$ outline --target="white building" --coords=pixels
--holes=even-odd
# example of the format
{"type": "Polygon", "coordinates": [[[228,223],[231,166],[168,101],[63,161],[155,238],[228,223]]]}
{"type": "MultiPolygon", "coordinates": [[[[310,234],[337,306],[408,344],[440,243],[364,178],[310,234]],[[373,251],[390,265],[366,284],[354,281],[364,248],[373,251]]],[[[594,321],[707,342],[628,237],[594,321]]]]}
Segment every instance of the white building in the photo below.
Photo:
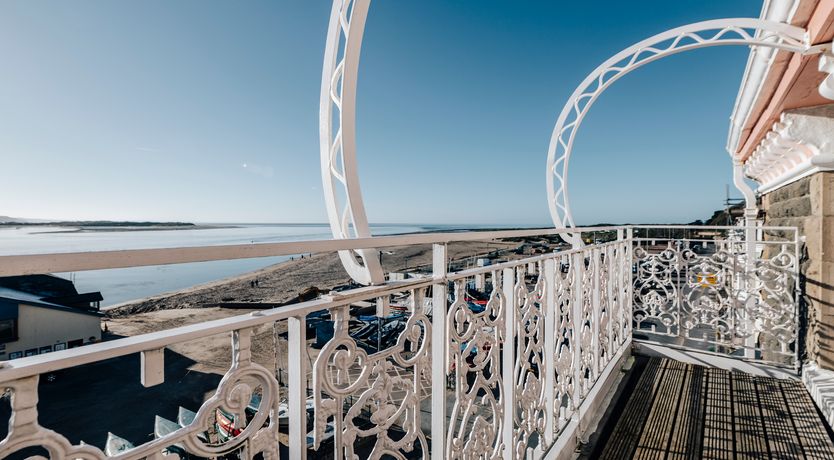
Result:
{"type": "MultiPolygon", "coordinates": [[[[71,304],[60,304],[55,302],[55,297],[40,295],[0,284],[0,360],[8,360],[28,356],[32,356],[76,347],[101,340],[101,314],[95,306],[86,308],[71,304]]],[[[53,277],[50,277],[62,284],[73,283],[53,277]]],[[[90,293],[81,296],[91,297],[90,293]]],[[[101,294],[91,293],[97,295],[99,299],[101,294]]]]}

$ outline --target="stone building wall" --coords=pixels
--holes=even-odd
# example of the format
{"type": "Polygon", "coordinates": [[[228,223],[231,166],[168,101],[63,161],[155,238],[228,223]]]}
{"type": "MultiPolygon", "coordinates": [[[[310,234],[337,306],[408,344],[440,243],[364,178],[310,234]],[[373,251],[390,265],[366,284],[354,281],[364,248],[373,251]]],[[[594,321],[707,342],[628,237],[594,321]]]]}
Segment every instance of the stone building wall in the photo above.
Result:
{"type": "Polygon", "coordinates": [[[815,361],[823,368],[834,370],[834,172],[819,172],[762,196],[761,206],[765,213],[765,226],[797,226],[800,234],[805,236],[805,242],[800,253],[803,291],[801,310],[802,351],[806,359],[815,361]]]}

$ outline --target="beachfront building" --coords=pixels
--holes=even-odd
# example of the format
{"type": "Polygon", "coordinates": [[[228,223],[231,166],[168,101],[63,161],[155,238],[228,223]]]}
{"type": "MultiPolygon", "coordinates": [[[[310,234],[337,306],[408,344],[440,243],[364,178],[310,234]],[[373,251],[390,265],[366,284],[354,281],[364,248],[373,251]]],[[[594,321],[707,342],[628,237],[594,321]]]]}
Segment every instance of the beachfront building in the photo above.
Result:
{"type": "Polygon", "coordinates": [[[333,1],[321,89],[321,170],[333,239],[231,246],[0,256],[0,275],[23,275],[338,251],[346,272],[362,286],[287,305],[253,305],[249,313],[3,363],[0,380],[9,393],[10,430],[0,444],[0,458],[17,454],[86,459],[196,458],[505,458],[834,458],[834,442],[818,409],[828,413],[826,370],[831,368],[827,266],[830,254],[830,173],[825,172],[831,135],[825,106],[831,98],[831,46],[834,2],[826,0],[766,1],[761,18],[723,19],[687,25],[647,38],[605,61],[584,80],[564,106],[552,134],[547,163],[547,193],[554,228],[371,237],[356,172],[355,99],[362,36],[370,1],[333,1]],[[744,45],[753,49],[736,106],[729,144],[737,186],[746,196],[744,218],[739,226],[622,226],[583,228],[574,225],[567,189],[568,159],[582,121],[599,95],[626,73],[672,54],[717,45],[744,45]],[[412,278],[388,277],[380,261],[380,250],[431,244],[431,272],[412,278]],[[530,248],[489,264],[457,269],[452,249],[461,242],[507,240],[530,248]],[[196,357],[201,350],[221,348],[217,337],[229,343],[227,368],[213,376],[196,357]],[[73,399],[39,384],[40,375],[62,369],[74,391],[73,399]],[[328,331],[315,346],[308,325],[315,322],[328,331]],[[745,183],[744,174],[760,183],[759,196],[745,183]],[[66,422],[69,402],[83,406],[66,422]],[[129,382],[114,380],[130,365],[129,382]],[[89,429],[96,422],[119,435],[89,429]],[[141,400],[126,410],[120,403],[141,400]]]}
{"type": "Polygon", "coordinates": [[[50,275],[19,276],[0,277],[0,360],[10,360],[74,348],[86,344],[99,342],[101,338],[101,319],[103,315],[97,309],[102,298],[99,292],[79,294],[71,281],[50,275]]]}
{"type": "MultiPolygon", "coordinates": [[[[801,319],[805,332],[799,351],[805,358],[804,380],[829,422],[834,421],[834,395],[827,388],[834,383],[834,301],[834,102],[834,61],[829,53],[800,54],[771,49],[756,49],[751,52],[731,118],[727,149],[739,169],[757,184],[756,193],[765,226],[795,226],[804,238],[802,268],[804,280],[801,319]]],[[[793,25],[807,30],[809,43],[830,47],[834,34],[834,2],[819,0],[780,1],[765,2],[761,18],[793,25]]]]}

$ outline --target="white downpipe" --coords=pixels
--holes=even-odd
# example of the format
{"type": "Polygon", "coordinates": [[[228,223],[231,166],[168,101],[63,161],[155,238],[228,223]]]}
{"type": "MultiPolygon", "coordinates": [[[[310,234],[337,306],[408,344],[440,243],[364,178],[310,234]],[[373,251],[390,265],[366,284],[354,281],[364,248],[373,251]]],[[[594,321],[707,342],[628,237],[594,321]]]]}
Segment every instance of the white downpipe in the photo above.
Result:
{"type": "MultiPolygon", "coordinates": [[[[733,169],[733,179],[735,187],[741,192],[745,200],[744,220],[745,256],[744,276],[742,277],[738,287],[741,292],[748,292],[747,285],[755,274],[756,248],[756,220],[758,213],[755,193],[744,179],[743,166],[740,161],[734,160],[733,169]]],[[[751,359],[755,358],[756,336],[752,335],[746,339],[746,357],[751,359]]],[[[747,304],[752,304],[755,299],[749,295],[742,298],[736,297],[736,302],[743,302],[747,304]]],[[[740,306],[735,306],[742,312],[747,312],[752,310],[750,305],[740,306]]],[[[748,330],[754,330],[753,324],[749,324],[744,327],[748,330]]],[[[755,318],[743,318],[748,322],[753,322],[755,318]]]]}

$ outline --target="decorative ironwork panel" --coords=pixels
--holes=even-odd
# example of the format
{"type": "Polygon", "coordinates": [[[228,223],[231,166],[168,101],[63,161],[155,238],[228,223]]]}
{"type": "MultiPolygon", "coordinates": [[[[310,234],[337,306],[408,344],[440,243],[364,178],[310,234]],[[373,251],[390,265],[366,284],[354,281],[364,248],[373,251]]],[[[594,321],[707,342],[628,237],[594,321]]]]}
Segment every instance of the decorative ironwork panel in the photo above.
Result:
{"type": "Polygon", "coordinates": [[[747,244],[737,230],[720,239],[691,241],[686,239],[656,240],[642,239],[634,248],[633,327],[657,342],[711,352],[715,352],[781,364],[794,364],[797,327],[795,290],[797,267],[795,242],[759,241],[747,244]]]}
{"type": "Polygon", "coordinates": [[[707,255],[698,255],[685,243],[679,243],[676,252],[679,262],[676,272],[677,278],[685,280],[682,286],[679,313],[681,331],[685,337],[707,341],[712,340],[718,343],[731,343],[736,332],[734,321],[734,294],[733,277],[740,267],[734,266],[738,262],[737,256],[718,244],[714,253],[707,255]]]}
{"type": "Polygon", "coordinates": [[[747,296],[755,300],[745,303],[745,309],[739,311],[738,324],[749,325],[747,332],[758,333],[758,346],[765,350],[777,350],[782,354],[792,353],[791,344],[795,345],[797,332],[796,325],[795,294],[794,289],[796,281],[797,259],[792,244],[778,245],[778,253],[770,258],[756,260],[755,269],[747,279],[747,296]]]}
{"type": "Polygon", "coordinates": [[[496,459],[501,457],[505,448],[502,437],[504,411],[503,406],[503,384],[501,362],[501,349],[506,340],[503,336],[506,300],[500,289],[502,275],[498,270],[491,272],[492,288],[487,302],[483,309],[473,307],[467,300],[465,279],[454,282],[453,301],[447,312],[447,336],[449,340],[449,363],[455,397],[448,428],[447,443],[447,458],[478,459],[496,459]]]}
{"type": "Polygon", "coordinates": [[[538,260],[531,289],[528,289],[524,266],[515,267],[516,278],[514,302],[516,311],[515,343],[516,357],[514,367],[514,379],[516,411],[514,415],[514,442],[516,458],[524,458],[527,448],[533,438],[541,449],[548,447],[543,445],[546,413],[545,408],[544,373],[550,371],[544,367],[544,289],[545,283],[543,262],[538,260]]]}
{"type": "Polygon", "coordinates": [[[595,311],[594,293],[597,263],[594,258],[591,250],[587,249],[580,253],[580,262],[579,267],[581,284],[579,288],[581,292],[581,302],[579,310],[579,347],[580,359],[578,372],[579,372],[580,395],[583,399],[596,381],[598,371],[596,367],[599,358],[598,335],[598,317],[595,311]]]}
{"type": "Polygon", "coordinates": [[[574,273],[576,269],[568,257],[563,257],[557,265],[554,283],[556,310],[557,314],[555,328],[556,337],[554,354],[555,374],[554,416],[556,420],[554,427],[557,433],[563,430],[576,410],[573,398],[576,382],[576,375],[573,365],[578,350],[572,311],[575,299],[574,294],[574,273]]]}
{"type": "Polygon", "coordinates": [[[214,458],[233,453],[249,459],[259,453],[267,460],[278,459],[278,423],[274,416],[278,410],[278,384],[272,372],[261,366],[251,362],[251,329],[233,331],[233,361],[230,369],[221,380],[214,395],[203,403],[191,422],[155,440],[136,447],[127,444],[117,451],[107,452],[87,444],[75,446],[61,435],[38,424],[38,377],[34,376],[4,384],[10,391],[12,414],[8,435],[0,443],[0,458],[5,458],[26,448],[44,448],[52,459],[66,459],[100,460],[109,459],[130,460],[148,458],[156,459],[168,455],[171,459],[181,454],[205,458],[214,458]],[[228,415],[231,420],[229,428],[235,432],[234,436],[219,441],[216,425],[220,413],[228,415]],[[262,396],[254,414],[245,414],[255,392],[262,396]]]}
{"type": "MultiPolygon", "coordinates": [[[[422,430],[420,404],[431,381],[430,350],[431,323],[424,311],[425,288],[411,291],[409,298],[404,304],[408,310],[407,318],[399,324],[391,322],[385,324],[390,329],[402,327],[394,343],[369,354],[351,334],[348,307],[342,307],[331,310],[334,323],[334,335],[322,349],[314,364],[313,377],[313,401],[315,409],[313,447],[319,450],[322,439],[330,437],[328,432],[332,430],[334,458],[356,459],[356,451],[360,445],[370,452],[369,458],[376,459],[388,456],[399,458],[420,454],[420,458],[428,458],[429,450],[425,435],[422,430]]],[[[381,325],[377,330],[378,341],[384,341],[385,330],[381,325]]]]}
{"type": "Polygon", "coordinates": [[[631,242],[620,243],[613,247],[614,255],[612,256],[613,264],[613,271],[612,276],[615,283],[612,287],[612,291],[615,295],[612,299],[613,340],[616,350],[631,337],[631,317],[632,307],[631,302],[632,286],[630,280],[631,269],[632,265],[629,253],[631,242]]]}
{"type": "Polygon", "coordinates": [[[602,248],[602,253],[597,260],[598,266],[598,274],[597,278],[598,292],[598,315],[599,321],[598,325],[599,359],[599,369],[603,368],[611,359],[613,350],[612,333],[612,299],[613,293],[610,288],[612,287],[613,281],[610,277],[612,273],[611,266],[611,260],[613,256],[613,246],[607,245],[602,248]]]}
{"type": "Polygon", "coordinates": [[[636,272],[634,279],[634,297],[633,316],[635,327],[640,329],[651,328],[651,332],[656,334],[677,335],[678,331],[679,301],[679,289],[675,279],[678,273],[678,255],[669,242],[667,247],[657,252],[651,251],[643,246],[634,247],[634,257],[636,272]]]}

